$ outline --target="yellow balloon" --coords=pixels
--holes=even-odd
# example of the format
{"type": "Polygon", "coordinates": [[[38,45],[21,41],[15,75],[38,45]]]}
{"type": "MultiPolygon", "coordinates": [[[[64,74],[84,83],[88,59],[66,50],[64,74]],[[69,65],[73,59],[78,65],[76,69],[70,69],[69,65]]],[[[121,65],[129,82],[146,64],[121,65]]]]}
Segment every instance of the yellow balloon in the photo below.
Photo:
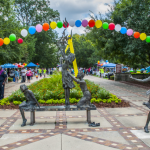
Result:
{"type": "Polygon", "coordinates": [[[102,26],[102,21],[101,20],[97,20],[95,23],[95,25],[98,29],[99,28],[102,26]]]}
{"type": "Polygon", "coordinates": [[[4,39],[4,44],[7,45],[10,43],[10,39],[7,37],[5,38],[4,39]]]}
{"type": "Polygon", "coordinates": [[[54,29],[57,27],[57,23],[55,22],[51,22],[50,25],[51,28],[54,29]]]}
{"type": "Polygon", "coordinates": [[[142,41],[146,39],[146,37],[147,37],[145,33],[141,33],[140,36],[140,38],[142,41]]]}

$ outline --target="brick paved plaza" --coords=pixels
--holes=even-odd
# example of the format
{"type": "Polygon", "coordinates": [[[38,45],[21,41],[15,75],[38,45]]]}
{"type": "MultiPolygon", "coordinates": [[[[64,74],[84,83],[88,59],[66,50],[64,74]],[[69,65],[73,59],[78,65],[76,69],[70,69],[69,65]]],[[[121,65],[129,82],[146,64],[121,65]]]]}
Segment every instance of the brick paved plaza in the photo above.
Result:
{"type": "MultiPolygon", "coordinates": [[[[28,119],[27,126],[21,128],[22,119],[19,110],[0,110],[0,150],[8,150],[12,149],[17,150],[28,150],[32,149],[39,150],[43,149],[44,150],[104,150],[150,150],[150,133],[145,133],[143,129],[146,122],[148,110],[142,103],[148,101],[146,94],[147,89],[138,87],[133,85],[129,85],[124,83],[116,82],[112,81],[91,76],[84,77],[98,84],[99,84],[107,90],[121,98],[130,102],[131,107],[123,108],[99,108],[96,110],[92,111],[92,122],[100,123],[100,127],[89,127],[86,121],[86,111],[70,112],[61,111],[51,112],[36,112],[36,123],[33,127],[29,125],[30,121],[30,114],[26,111],[26,118],[28,119]]],[[[20,83],[16,85],[15,83],[8,83],[5,90],[6,91],[5,96],[10,95],[12,91],[19,89],[20,83]]],[[[34,79],[32,82],[36,81],[34,79]]]]}

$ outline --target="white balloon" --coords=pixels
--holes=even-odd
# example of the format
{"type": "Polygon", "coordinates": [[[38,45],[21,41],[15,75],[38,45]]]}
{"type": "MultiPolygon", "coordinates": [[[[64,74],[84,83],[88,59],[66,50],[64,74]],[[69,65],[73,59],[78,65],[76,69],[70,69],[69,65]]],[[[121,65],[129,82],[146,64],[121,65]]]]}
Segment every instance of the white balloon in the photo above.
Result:
{"type": "Polygon", "coordinates": [[[115,26],[115,31],[119,32],[121,30],[121,26],[122,25],[118,24],[116,25],[115,26]]]}
{"type": "Polygon", "coordinates": [[[24,37],[26,37],[28,33],[29,32],[25,29],[21,30],[21,35],[24,37]]]}
{"type": "Polygon", "coordinates": [[[74,20],[70,20],[69,22],[69,26],[74,27],[75,25],[75,21],[74,20]]]}

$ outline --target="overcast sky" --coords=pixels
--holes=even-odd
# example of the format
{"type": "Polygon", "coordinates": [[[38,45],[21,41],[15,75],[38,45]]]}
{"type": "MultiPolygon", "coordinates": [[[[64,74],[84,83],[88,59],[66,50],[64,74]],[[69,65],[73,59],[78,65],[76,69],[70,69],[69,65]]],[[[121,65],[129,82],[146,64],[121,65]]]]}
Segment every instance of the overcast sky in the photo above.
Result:
{"type": "MultiPolygon", "coordinates": [[[[72,19],[76,21],[77,20],[82,20],[86,19],[89,20],[89,15],[90,11],[88,10],[91,10],[95,15],[99,13],[100,12],[104,14],[110,8],[104,4],[106,3],[111,4],[113,3],[113,0],[53,0],[51,1],[51,5],[50,7],[55,10],[59,10],[58,11],[60,14],[60,18],[62,22],[65,18],[66,16],[67,21],[71,20],[72,19]]],[[[70,32],[72,28],[73,33],[77,33],[80,34],[84,33],[84,28],[82,27],[77,28],[77,27],[70,27],[67,29],[69,33],[70,32]]],[[[61,34],[64,28],[60,29],[56,28],[58,29],[54,29],[59,33],[59,36],[61,36],[61,34]]]]}

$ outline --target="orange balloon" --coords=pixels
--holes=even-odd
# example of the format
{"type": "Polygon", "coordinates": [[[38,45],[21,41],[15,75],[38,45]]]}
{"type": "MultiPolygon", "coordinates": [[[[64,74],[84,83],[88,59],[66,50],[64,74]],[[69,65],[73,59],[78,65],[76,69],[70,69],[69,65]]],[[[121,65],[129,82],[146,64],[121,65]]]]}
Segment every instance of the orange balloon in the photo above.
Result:
{"type": "Polygon", "coordinates": [[[140,37],[140,33],[139,32],[135,32],[134,34],[134,38],[139,38],[140,37]]]}
{"type": "Polygon", "coordinates": [[[48,23],[44,23],[43,26],[43,30],[46,31],[49,29],[49,24],[48,23]]]}
{"type": "Polygon", "coordinates": [[[0,38],[0,46],[2,46],[4,42],[2,38],[0,38]]]}

